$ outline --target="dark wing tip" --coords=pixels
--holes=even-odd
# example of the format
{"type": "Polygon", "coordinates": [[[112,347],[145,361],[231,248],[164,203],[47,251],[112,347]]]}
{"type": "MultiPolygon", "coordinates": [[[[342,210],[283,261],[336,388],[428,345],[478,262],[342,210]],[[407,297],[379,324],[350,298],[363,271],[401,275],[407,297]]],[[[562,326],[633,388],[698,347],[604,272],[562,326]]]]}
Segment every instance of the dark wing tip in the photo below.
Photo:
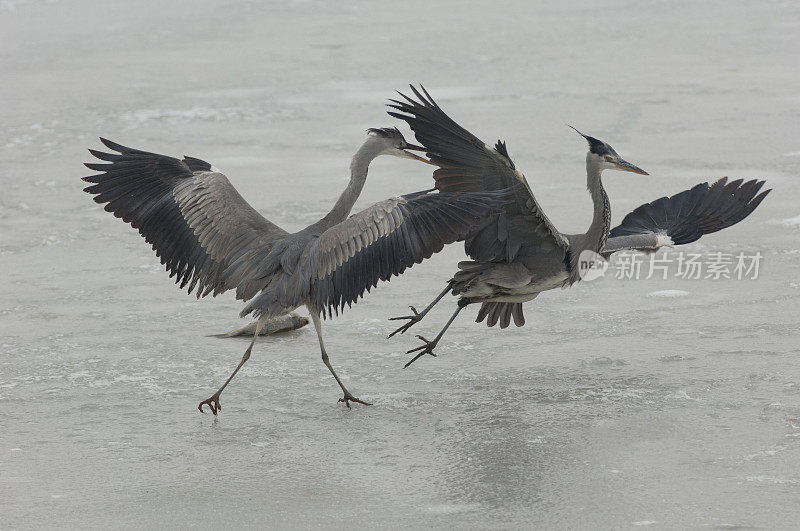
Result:
{"type": "Polygon", "coordinates": [[[99,136],[100,141],[107,147],[111,149],[120,153],[126,153],[134,151],[133,149],[123,146],[108,139],[99,136]]]}
{"type": "Polygon", "coordinates": [[[664,197],[639,207],[625,217],[620,225],[611,231],[611,237],[632,234],[666,232],[676,245],[690,243],[705,235],[733,226],[746,218],[755,210],[771,190],[760,191],[766,181],[736,179],[729,182],[728,177],[724,177],[711,184],[703,183],[668,198],[664,197]]]}
{"type": "Polygon", "coordinates": [[[751,208],[753,211],[763,200],[772,190],[773,189],[767,189],[754,197],[750,202],[751,208]]]}
{"type": "Polygon", "coordinates": [[[83,163],[85,164],[83,165],[90,169],[97,171],[103,172],[111,168],[113,164],[98,163],[91,162],[87,163],[83,163]]]}
{"type": "Polygon", "coordinates": [[[508,161],[512,168],[515,168],[515,165],[508,152],[506,142],[498,140],[495,146],[495,150],[508,161]]]}
{"type": "MultiPolygon", "coordinates": [[[[407,100],[408,104],[415,105],[416,103],[415,101],[405,94],[401,92],[396,90],[395,92],[404,99],[407,100]]],[[[390,99],[390,101],[392,101],[398,104],[403,105],[404,103],[397,100],[390,99]]]]}
{"type": "Polygon", "coordinates": [[[192,172],[199,171],[212,171],[212,165],[204,160],[194,157],[184,155],[183,162],[192,172]]]}

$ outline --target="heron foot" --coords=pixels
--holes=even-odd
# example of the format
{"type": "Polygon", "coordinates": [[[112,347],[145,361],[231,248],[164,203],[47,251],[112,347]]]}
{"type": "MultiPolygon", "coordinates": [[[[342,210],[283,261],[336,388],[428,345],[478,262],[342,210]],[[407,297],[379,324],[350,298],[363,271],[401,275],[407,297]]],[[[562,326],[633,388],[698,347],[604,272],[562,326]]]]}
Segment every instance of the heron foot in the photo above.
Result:
{"type": "Polygon", "coordinates": [[[424,312],[423,314],[418,313],[414,306],[409,306],[413,314],[411,315],[396,317],[389,318],[389,320],[397,320],[408,319],[409,321],[391,333],[388,337],[389,338],[399,333],[402,334],[418,322],[421,321],[424,316],[424,312]]]}
{"type": "Polygon", "coordinates": [[[216,416],[218,412],[222,410],[219,398],[221,393],[217,392],[211,397],[201,402],[198,406],[199,411],[203,413],[205,412],[203,408],[204,405],[208,405],[212,413],[216,416]]]}
{"type": "Polygon", "coordinates": [[[404,366],[405,369],[418,359],[426,354],[436,357],[436,355],[433,351],[437,344],[439,340],[438,338],[433,341],[430,341],[420,335],[416,335],[417,338],[424,342],[424,344],[418,347],[408,350],[406,354],[410,354],[419,351],[417,355],[406,364],[404,366]]]}
{"type": "Polygon", "coordinates": [[[350,402],[359,403],[368,406],[373,404],[368,402],[367,402],[353,396],[348,392],[343,397],[338,400],[338,402],[344,402],[348,409],[351,409],[350,402]]]}

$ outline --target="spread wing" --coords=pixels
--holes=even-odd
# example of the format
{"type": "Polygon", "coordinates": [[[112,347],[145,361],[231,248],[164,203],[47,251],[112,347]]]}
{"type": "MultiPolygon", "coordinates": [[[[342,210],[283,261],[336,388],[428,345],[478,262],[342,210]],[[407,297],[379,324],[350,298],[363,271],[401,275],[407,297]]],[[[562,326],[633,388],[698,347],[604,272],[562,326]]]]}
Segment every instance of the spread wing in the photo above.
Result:
{"type": "Polygon", "coordinates": [[[428,158],[439,167],[433,174],[437,189],[444,192],[498,190],[513,187],[516,200],[486,224],[468,235],[465,245],[466,253],[476,260],[501,260],[512,261],[519,253],[522,247],[538,248],[545,251],[553,250],[565,254],[568,247],[568,241],[551,223],[536,200],[523,174],[517,170],[507,151],[505,143],[498,141],[493,149],[454,121],[439,107],[423,87],[410,87],[417,100],[400,93],[404,101],[396,100],[389,106],[401,112],[388,111],[390,115],[407,122],[418,140],[427,150],[428,158]]]}
{"type": "Polygon", "coordinates": [[[612,229],[601,254],[607,257],[614,252],[625,250],[640,250],[653,251],[664,246],[692,243],[702,236],[734,225],[750,215],[771,190],[760,191],[766,181],[752,180],[745,182],[741,179],[728,182],[726,177],[716,181],[713,185],[702,183],[670,197],[664,197],[638,207],[626,216],[620,225],[612,229]]]}
{"type": "Polygon", "coordinates": [[[247,203],[225,177],[205,161],[189,157],[179,159],[129,148],[101,138],[112,153],[90,150],[93,156],[107,163],[85,163],[87,167],[100,173],[82,179],[93,184],[83,190],[93,195],[97,203],[105,203],[105,209],[137,229],[154,250],[181,288],[187,287],[190,294],[195,288],[198,298],[212,293],[216,295],[234,287],[249,285],[237,291],[237,298],[248,299],[258,291],[259,266],[263,267],[263,261],[242,259],[253,254],[267,254],[275,240],[287,235],[285,231],[263,217],[247,203]]]}
{"type": "Polygon", "coordinates": [[[467,193],[461,192],[417,193],[389,199],[377,203],[324,232],[312,247],[310,257],[312,272],[311,301],[321,311],[327,310],[328,315],[354,303],[380,281],[387,281],[394,275],[400,275],[408,268],[440,251],[445,245],[464,238],[470,230],[483,223],[492,212],[504,208],[514,197],[510,190],[467,193]]]}

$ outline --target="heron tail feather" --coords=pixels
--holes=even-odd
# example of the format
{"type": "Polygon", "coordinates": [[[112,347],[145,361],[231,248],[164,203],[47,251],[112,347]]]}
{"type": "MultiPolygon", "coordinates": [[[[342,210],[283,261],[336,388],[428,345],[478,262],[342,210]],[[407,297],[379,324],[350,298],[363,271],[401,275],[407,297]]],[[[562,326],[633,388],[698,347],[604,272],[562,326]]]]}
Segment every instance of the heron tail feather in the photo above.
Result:
{"type": "Polygon", "coordinates": [[[513,317],[514,324],[518,327],[524,326],[525,321],[522,309],[522,303],[492,302],[483,302],[475,322],[481,322],[486,320],[487,326],[492,327],[499,323],[501,328],[508,328],[513,317]]]}

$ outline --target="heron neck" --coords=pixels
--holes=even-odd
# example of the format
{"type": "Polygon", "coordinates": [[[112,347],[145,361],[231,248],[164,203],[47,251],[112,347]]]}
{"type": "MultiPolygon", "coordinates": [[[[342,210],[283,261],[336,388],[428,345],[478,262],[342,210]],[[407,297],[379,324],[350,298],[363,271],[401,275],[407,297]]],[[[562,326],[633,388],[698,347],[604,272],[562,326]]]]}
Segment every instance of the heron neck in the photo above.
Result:
{"type": "Polygon", "coordinates": [[[380,154],[380,149],[367,140],[359,149],[353,157],[350,165],[351,175],[349,183],[341,194],[333,207],[327,215],[315,225],[324,230],[331,227],[347,219],[364,186],[367,176],[369,166],[372,160],[380,154]]]}
{"type": "Polygon", "coordinates": [[[603,187],[601,179],[601,170],[594,157],[587,157],[587,187],[592,198],[593,204],[593,216],[592,221],[585,235],[583,242],[582,250],[590,250],[598,253],[604,246],[610,230],[610,206],[608,197],[603,187]]]}

